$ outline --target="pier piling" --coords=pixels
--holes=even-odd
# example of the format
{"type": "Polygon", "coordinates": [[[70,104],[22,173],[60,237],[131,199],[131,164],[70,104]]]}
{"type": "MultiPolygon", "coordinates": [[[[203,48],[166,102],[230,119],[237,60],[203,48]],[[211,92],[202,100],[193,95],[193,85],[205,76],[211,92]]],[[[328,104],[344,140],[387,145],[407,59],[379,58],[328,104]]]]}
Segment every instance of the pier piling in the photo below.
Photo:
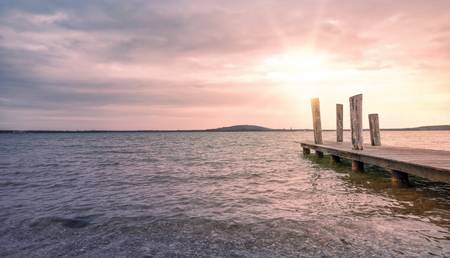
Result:
{"type": "Polygon", "coordinates": [[[374,146],[379,146],[381,145],[380,132],[379,123],[379,119],[378,114],[369,114],[369,119],[370,133],[371,145],[374,146]]]}
{"type": "Polygon", "coordinates": [[[362,94],[358,94],[349,98],[350,105],[350,109],[351,131],[351,136],[353,148],[355,150],[363,150],[363,134],[362,111],[362,102],[363,98],[362,94]]]}
{"type": "Polygon", "coordinates": [[[325,154],[321,151],[315,150],[315,153],[317,157],[322,158],[324,155],[325,154]]]}
{"type": "Polygon", "coordinates": [[[409,187],[410,185],[409,181],[409,177],[408,173],[403,172],[395,170],[391,170],[391,177],[392,185],[395,187],[409,187]]]}
{"type": "Polygon", "coordinates": [[[331,158],[331,163],[334,164],[338,163],[342,160],[341,159],[339,156],[335,155],[332,155],[330,156],[331,158]]]}
{"type": "Polygon", "coordinates": [[[343,105],[341,104],[336,104],[336,132],[337,142],[343,142],[343,105]]]}
{"type": "Polygon", "coordinates": [[[321,144],[323,143],[322,136],[321,120],[320,113],[320,103],[319,98],[315,98],[311,99],[311,104],[313,120],[314,138],[315,143],[317,144],[321,144]]]}
{"type": "Polygon", "coordinates": [[[309,155],[310,153],[310,149],[308,148],[303,148],[303,154],[305,155],[309,155]]]}
{"type": "Polygon", "coordinates": [[[352,171],[355,172],[363,172],[364,170],[364,163],[360,161],[354,160],[352,160],[352,171]]]}

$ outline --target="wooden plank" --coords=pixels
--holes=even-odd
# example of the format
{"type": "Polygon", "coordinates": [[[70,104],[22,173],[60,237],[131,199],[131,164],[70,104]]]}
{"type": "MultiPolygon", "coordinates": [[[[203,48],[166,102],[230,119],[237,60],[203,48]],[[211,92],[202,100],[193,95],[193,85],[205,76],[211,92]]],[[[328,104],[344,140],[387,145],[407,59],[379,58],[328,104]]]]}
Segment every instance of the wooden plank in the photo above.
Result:
{"type": "Polygon", "coordinates": [[[317,144],[319,144],[323,143],[322,136],[321,120],[320,113],[320,103],[319,98],[315,98],[311,99],[311,105],[313,121],[314,137],[314,142],[317,144]]]}
{"type": "Polygon", "coordinates": [[[363,134],[362,111],[362,102],[363,98],[362,94],[358,94],[349,98],[350,106],[350,110],[351,132],[351,137],[354,151],[355,150],[363,150],[363,134]]]}
{"type": "Polygon", "coordinates": [[[353,150],[353,145],[349,143],[326,142],[325,144],[317,144],[310,142],[301,142],[302,148],[308,148],[340,157],[358,161],[369,164],[378,166],[393,171],[399,171],[425,178],[434,181],[450,183],[450,152],[438,150],[422,149],[388,146],[376,146],[364,145],[364,150],[353,150]]]}
{"type": "Polygon", "coordinates": [[[343,104],[336,104],[336,132],[337,142],[343,142],[343,104]]]}
{"type": "Polygon", "coordinates": [[[378,114],[370,114],[368,115],[369,119],[370,134],[371,144],[373,146],[379,146],[381,145],[380,132],[379,123],[379,119],[378,114]]]}

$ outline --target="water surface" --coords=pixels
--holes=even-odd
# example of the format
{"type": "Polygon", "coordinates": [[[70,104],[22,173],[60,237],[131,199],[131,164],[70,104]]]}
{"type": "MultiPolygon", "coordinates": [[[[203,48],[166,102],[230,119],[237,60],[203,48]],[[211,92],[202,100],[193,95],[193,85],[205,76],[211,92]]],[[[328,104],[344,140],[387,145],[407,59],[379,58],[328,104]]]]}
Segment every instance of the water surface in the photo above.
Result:
{"type": "MultiPolygon", "coordinates": [[[[332,165],[327,158],[318,160],[314,157],[304,158],[296,141],[313,139],[311,132],[210,133],[137,133],[45,134],[0,134],[0,257],[33,257],[79,256],[84,257],[181,257],[188,256],[205,257],[354,256],[404,256],[413,257],[436,256],[450,256],[450,185],[413,178],[414,187],[407,189],[393,189],[390,184],[389,174],[371,166],[365,174],[353,174],[348,163],[332,165]]],[[[382,132],[382,144],[412,147],[450,150],[450,131],[437,132],[382,132]]],[[[334,140],[334,132],[325,132],[325,139],[334,140]]]]}

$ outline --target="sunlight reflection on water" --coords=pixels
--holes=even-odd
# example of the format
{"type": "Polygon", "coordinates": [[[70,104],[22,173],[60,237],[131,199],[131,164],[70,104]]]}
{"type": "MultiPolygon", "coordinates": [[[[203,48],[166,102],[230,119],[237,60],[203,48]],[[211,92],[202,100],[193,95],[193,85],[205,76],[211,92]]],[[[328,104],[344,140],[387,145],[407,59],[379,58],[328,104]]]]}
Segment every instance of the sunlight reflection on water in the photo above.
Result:
{"type": "MultiPolygon", "coordinates": [[[[0,256],[58,256],[62,255],[105,256],[300,256],[411,256],[450,255],[450,189],[448,185],[414,178],[415,187],[406,189],[392,189],[388,173],[372,167],[364,174],[351,173],[348,161],[334,166],[328,159],[304,158],[296,141],[313,138],[310,132],[269,132],[265,133],[121,133],[0,135],[0,238],[0,256]]],[[[450,150],[450,132],[390,132],[382,131],[382,143],[386,145],[450,150]]],[[[334,140],[334,132],[325,132],[325,139],[334,140]]]]}

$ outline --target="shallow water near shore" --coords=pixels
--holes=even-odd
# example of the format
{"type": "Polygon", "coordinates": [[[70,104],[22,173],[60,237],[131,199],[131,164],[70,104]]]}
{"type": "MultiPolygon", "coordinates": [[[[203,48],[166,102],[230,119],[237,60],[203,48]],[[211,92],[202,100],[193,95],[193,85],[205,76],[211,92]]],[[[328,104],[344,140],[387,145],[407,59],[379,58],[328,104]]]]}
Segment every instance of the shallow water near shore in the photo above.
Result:
{"type": "MultiPolygon", "coordinates": [[[[298,141],[312,139],[311,132],[253,132],[211,133],[120,133],[0,134],[0,257],[45,257],[68,256],[95,257],[217,257],[346,256],[403,256],[414,257],[435,256],[450,257],[450,185],[413,178],[414,187],[403,189],[391,188],[389,173],[371,166],[364,174],[352,173],[348,161],[333,166],[327,158],[303,157],[298,141]]],[[[422,132],[392,132],[382,131],[382,144],[411,147],[450,150],[450,131],[422,132]]],[[[334,140],[334,132],[325,132],[325,139],[334,140]]]]}

